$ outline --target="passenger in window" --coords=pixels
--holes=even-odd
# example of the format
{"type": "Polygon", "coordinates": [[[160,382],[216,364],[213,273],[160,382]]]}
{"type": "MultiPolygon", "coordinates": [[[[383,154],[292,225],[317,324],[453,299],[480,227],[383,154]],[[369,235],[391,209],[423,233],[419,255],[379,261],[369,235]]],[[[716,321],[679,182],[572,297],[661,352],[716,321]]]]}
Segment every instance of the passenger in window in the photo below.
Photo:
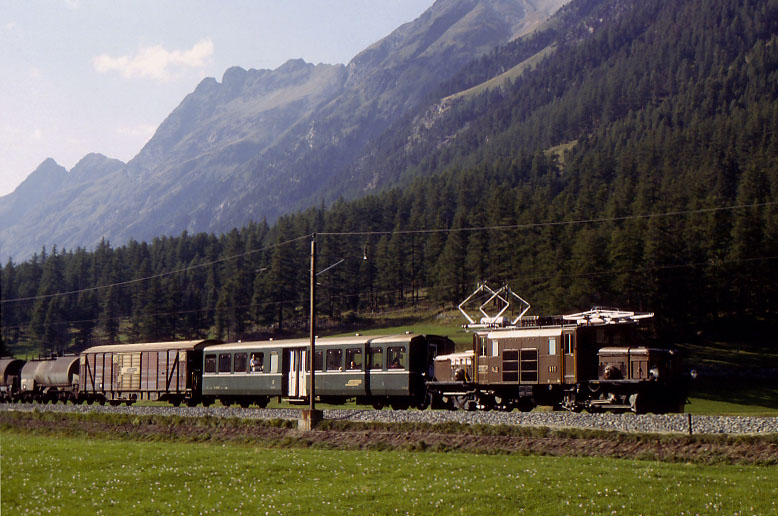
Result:
{"type": "Polygon", "coordinates": [[[251,371],[254,372],[260,372],[262,369],[262,355],[260,354],[252,354],[252,355],[250,363],[251,371]]]}

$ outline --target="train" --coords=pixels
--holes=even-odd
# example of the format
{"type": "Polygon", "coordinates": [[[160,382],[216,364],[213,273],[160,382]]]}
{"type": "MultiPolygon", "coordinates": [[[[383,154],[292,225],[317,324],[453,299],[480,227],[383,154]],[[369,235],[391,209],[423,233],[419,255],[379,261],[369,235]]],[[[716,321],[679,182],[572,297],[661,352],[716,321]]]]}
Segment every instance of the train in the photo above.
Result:
{"type": "MultiPolygon", "coordinates": [[[[420,409],[529,411],[541,404],[567,411],[656,413],[683,412],[692,374],[684,370],[675,350],[648,346],[637,327],[647,314],[599,308],[555,318],[528,318],[505,325],[493,318],[472,332],[472,346],[458,352],[453,341],[446,336],[410,334],[316,338],[315,345],[315,396],[319,402],[337,405],[353,400],[358,404],[397,410],[420,409]]],[[[211,340],[91,346],[79,354],[24,361],[12,358],[0,358],[0,402],[132,404],[144,400],[191,406],[213,404],[266,407],[272,398],[299,404],[309,403],[310,381],[309,339],[225,342],[211,340]]]]}

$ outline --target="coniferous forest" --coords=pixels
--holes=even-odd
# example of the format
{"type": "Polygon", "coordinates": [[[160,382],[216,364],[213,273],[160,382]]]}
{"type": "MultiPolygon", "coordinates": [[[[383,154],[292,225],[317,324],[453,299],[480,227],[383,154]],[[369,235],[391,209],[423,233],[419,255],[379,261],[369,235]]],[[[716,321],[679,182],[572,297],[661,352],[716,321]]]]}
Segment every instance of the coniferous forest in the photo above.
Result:
{"type": "Polygon", "coordinates": [[[564,7],[545,29],[494,51],[445,84],[416,114],[393,127],[365,160],[348,172],[356,181],[364,171],[382,179],[382,188],[369,196],[339,200],[267,223],[257,222],[222,235],[187,234],[116,246],[104,241],[93,250],[48,248],[23,263],[7,262],[2,271],[2,342],[5,352],[71,350],[102,342],[160,341],[210,336],[243,340],[275,329],[302,330],[307,319],[310,235],[317,233],[319,270],[343,261],[319,277],[317,312],[324,318],[341,322],[360,314],[423,303],[444,306],[459,303],[482,280],[496,286],[505,283],[533,304],[533,314],[563,313],[603,305],[656,312],[659,336],[676,341],[728,328],[754,333],[776,324],[778,308],[778,0],[642,0],[581,0],[564,7]],[[499,86],[461,96],[441,107],[440,99],[475,86],[545,50],[545,58],[499,86]]]}

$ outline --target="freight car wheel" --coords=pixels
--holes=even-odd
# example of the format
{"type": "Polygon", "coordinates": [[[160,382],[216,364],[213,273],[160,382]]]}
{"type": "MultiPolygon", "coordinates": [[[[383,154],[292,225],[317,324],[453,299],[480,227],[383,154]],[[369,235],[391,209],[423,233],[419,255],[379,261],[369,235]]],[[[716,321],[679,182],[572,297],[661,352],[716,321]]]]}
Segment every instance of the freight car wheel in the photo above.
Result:
{"type": "Polygon", "coordinates": [[[256,400],[257,405],[261,408],[266,408],[270,400],[269,397],[261,397],[256,400]]]}
{"type": "Polygon", "coordinates": [[[382,400],[377,400],[372,402],[372,407],[376,410],[381,410],[384,408],[385,404],[382,400]]]}

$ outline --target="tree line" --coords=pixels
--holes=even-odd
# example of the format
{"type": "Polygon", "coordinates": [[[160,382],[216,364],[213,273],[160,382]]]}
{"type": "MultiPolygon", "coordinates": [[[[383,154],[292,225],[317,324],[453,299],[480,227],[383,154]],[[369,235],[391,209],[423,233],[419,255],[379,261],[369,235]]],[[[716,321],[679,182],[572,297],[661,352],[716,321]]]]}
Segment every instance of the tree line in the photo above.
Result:
{"type": "Polygon", "coordinates": [[[534,305],[533,313],[564,313],[603,304],[656,312],[659,333],[678,340],[728,322],[740,331],[777,320],[778,284],[778,0],[726,0],[702,5],[697,2],[587,0],[574,2],[563,13],[578,23],[511,44],[476,62],[443,89],[451,93],[516,64],[552,39],[559,46],[542,63],[505,86],[462,100],[427,126],[396,126],[372,153],[371,173],[399,186],[356,200],[341,200],[268,222],[258,222],[222,235],[188,233],[115,247],[104,241],[93,250],[45,250],[23,263],[7,262],[2,271],[2,343],[7,351],[77,349],[97,342],[152,341],[213,336],[232,340],[305,326],[311,233],[318,233],[320,268],[343,261],[319,277],[319,312],[329,320],[342,323],[359,314],[423,302],[444,306],[461,301],[479,282],[506,283],[534,305]]]}

